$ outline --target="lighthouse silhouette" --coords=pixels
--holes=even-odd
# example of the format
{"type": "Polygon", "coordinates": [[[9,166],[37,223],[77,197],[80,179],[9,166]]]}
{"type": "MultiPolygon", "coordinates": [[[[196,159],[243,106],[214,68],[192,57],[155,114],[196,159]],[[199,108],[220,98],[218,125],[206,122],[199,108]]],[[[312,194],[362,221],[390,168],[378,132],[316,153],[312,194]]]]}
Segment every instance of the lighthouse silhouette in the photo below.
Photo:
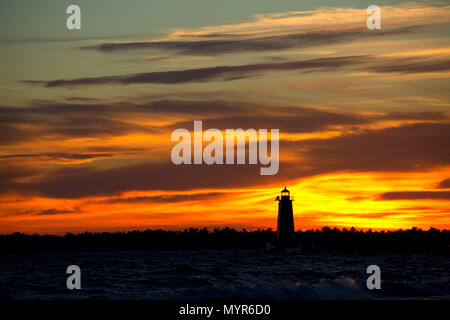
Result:
{"type": "Polygon", "coordinates": [[[285,188],[281,192],[281,197],[279,196],[276,197],[275,201],[278,201],[278,212],[277,235],[277,240],[278,244],[282,247],[289,247],[293,245],[294,227],[293,212],[293,208],[292,204],[293,198],[290,197],[290,192],[285,188]]]}

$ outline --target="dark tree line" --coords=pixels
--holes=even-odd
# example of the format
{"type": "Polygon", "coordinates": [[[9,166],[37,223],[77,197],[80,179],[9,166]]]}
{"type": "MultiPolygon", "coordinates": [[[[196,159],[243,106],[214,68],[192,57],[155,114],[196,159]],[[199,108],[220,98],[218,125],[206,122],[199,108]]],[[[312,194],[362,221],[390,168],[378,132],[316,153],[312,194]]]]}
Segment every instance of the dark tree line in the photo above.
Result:
{"type": "MultiPolygon", "coordinates": [[[[62,236],[14,233],[7,235],[0,235],[0,253],[15,252],[53,252],[121,250],[174,250],[197,249],[259,249],[267,248],[267,243],[276,246],[276,232],[271,229],[259,229],[254,231],[238,230],[226,227],[212,230],[191,228],[180,231],[153,230],[109,233],[110,232],[94,233],[67,234],[62,236]]],[[[367,252],[409,252],[450,253],[450,232],[446,230],[441,231],[433,228],[423,230],[416,228],[394,231],[380,231],[348,229],[341,229],[324,227],[320,229],[295,232],[293,239],[294,247],[300,247],[305,251],[319,252],[324,251],[367,252]]]]}

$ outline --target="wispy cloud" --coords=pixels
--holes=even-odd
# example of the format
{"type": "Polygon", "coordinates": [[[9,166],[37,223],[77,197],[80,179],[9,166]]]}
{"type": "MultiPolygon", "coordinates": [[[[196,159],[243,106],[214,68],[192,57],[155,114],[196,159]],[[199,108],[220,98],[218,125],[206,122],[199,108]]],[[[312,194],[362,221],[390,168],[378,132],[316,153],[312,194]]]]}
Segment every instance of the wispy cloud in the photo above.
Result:
{"type": "MultiPolygon", "coordinates": [[[[43,153],[39,154],[14,154],[4,155],[0,156],[0,160],[19,160],[30,159],[47,162],[66,163],[84,163],[93,161],[98,159],[105,158],[109,158],[113,156],[113,153],[43,153]]],[[[116,157],[119,154],[115,153],[116,157]]]]}
{"type": "Polygon", "coordinates": [[[153,50],[151,49],[166,50],[177,54],[188,55],[202,55],[206,56],[210,55],[214,56],[222,54],[252,52],[271,51],[275,51],[291,49],[306,48],[323,45],[349,42],[363,37],[374,38],[415,33],[423,29],[419,26],[403,26],[405,27],[389,28],[380,30],[376,32],[372,32],[365,27],[357,27],[339,30],[323,30],[313,31],[306,33],[299,33],[243,39],[198,40],[182,41],[178,40],[168,41],[154,41],[107,43],[96,45],[83,47],[83,49],[92,49],[104,52],[127,51],[131,50],[144,49],[153,50]]]}
{"type": "Polygon", "coordinates": [[[147,34],[128,34],[124,35],[102,35],[87,37],[41,37],[19,38],[13,38],[0,40],[0,45],[27,44],[54,43],[67,42],[79,42],[96,41],[100,41],[116,39],[126,38],[149,35],[147,34]]]}
{"type": "Polygon", "coordinates": [[[253,21],[235,24],[212,26],[189,29],[176,29],[171,31],[166,39],[146,41],[119,41],[109,42],[98,45],[82,47],[86,49],[93,49],[105,52],[142,49],[153,50],[164,50],[186,55],[217,55],[231,53],[253,52],[282,50],[348,42],[363,37],[393,36],[420,32],[424,26],[441,23],[449,22],[450,18],[444,13],[449,10],[450,6],[429,6],[413,3],[396,6],[382,6],[383,18],[383,29],[372,32],[365,27],[366,10],[354,8],[334,8],[326,7],[308,11],[294,11],[290,12],[255,15],[253,21]]]}
{"type": "Polygon", "coordinates": [[[394,73],[413,74],[417,73],[440,72],[444,72],[450,70],[450,58],[434,58],[431,55],[430,59],[422,59],[410,57],[410,58],[395,59],[386,64],[376,64],[365,67],[365,71],[373,72],[378,73],[394,73]]]}
{"type": "MultiPolygon", "coordinates": [[[[189,29],[175,29],[170,32],[168,39],[189,38],[208,38],[206,37],[216,38],[222,36],[229,38],[235,36],[248,36],[257,34],[280,33],[295,30],[309,31],[316,30],[345,28],[353,26],[365,26],[367,14],[365,8],[360,9],[347,7],[324,7],[308,11],[294,11],[277,13],[259,14],[254,15],[253,21],[245,22],[234,24],[211,26],[189,29]]],[[[448,22],[450,19],[446,13],[450,7],[445,5],[425,5],[411,2],[393,6],[381,6],[384,26],[392,26],[420,24],[433,24],[437,23],[448,22]]]]}
{"type": "Polygon", "coordinates": [[[380,200],[410,200],[427,199],[446,200],[450,200],[450,191],[396,191],[394,192],[387,192],[380,195],[380,200]]]}
{"type": "Polygon", "coordinates": [[[438,188],[445,189],[450,188],[450,178],[448,178],[443,180],[438,184],[438,188]]]}
{"type": "Polygon", "coordinates": [[[342,57],[325,58],[279,63],[253,64],[233,66],[220,66],[207,68],[191,69],[176,71],[168,71],[109,76],[86,78],[81,78],[69,80],[37,81],[33,81],[25,80],[24,83],[44,85],[49,88],[54,87],[65,87],[93,85],[116,84],[126,85],[144,83],[176,84],[193,82],[218,81],[229,81],[243,79],[259,75],[265,72],[276,71],[303,70],[309,70],[313,69],[320,70],[325,70],[336,69],[350,65],[359,64],[370,59],[368,56],[346,56],[342,57]]]}
{"type": "Polygon", "coordinates": [[[170,195],[146,196],[134,197],[130,198],[128,197],[112,198],[105,200],[101,201],[102,203],[115,204],[120,204],[143,203],[165,203],[188,202],[193,201],[208,200],[213,198],[217,198],[221,196],[226,195],[228,193],[216,192],[212,192],[210,193],[189,194],[185,195],[170,195]]]}
{"type": "Polygon", "coordinates": [[[58,87],[69,87],[115,84],[125,85],[136,84],[178,84],[196,82],[219,81],[229,81],[240,80],[263,75],[272,72],[297,71],[312,72],[325,72],[347,68],[363,72],[382,73],[410,73],[444,72],[450,70],[450,58],[446,57],[422,56],[418,57],[386,58],[364,55],[344,56],[275,63],[264,63],[229,66],[222,66],[174,71],[166,71],[119,75],[72,79],[68,80],[63,79],[47,81],[37,80],[25,80],[21,82],[33,85],[43,85],[49,88],[58,87]]]}

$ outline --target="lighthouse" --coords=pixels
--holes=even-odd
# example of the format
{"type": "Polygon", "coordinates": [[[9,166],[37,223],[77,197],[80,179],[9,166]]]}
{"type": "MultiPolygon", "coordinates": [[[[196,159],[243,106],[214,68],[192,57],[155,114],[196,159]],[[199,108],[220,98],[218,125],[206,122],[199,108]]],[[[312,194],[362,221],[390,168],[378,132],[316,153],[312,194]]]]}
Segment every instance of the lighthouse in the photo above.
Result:
{"type": "Polygon", "coordinates": [[[284,247],[288,247],[293,245],[294,227],[293,212],[293,208],[292,204],[293,198],[290,197],[290,192],[285,188],[281,192],[281,197],[279,196],[276,197],[275,201],[278,201],[278,212],[277,235],[277,241],[280,246],[284,247]]]}

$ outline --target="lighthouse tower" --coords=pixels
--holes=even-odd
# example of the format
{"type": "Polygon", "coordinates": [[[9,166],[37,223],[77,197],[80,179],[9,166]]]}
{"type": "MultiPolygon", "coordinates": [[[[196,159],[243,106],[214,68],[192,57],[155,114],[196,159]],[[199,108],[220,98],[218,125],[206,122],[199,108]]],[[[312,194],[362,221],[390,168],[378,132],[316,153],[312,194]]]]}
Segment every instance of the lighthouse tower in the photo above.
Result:
{"type": "Polygon", "coordinates": [[[293,213],[293,209],[292,204],[293,198],[290,197],[290,192],[285,188],[281,192],[281,197],[279,196],[276,197],[275,201],[278,201],[278,213],[277,236],[277,240],[280,246],[284,247],[288,247],[293,244],[294,226],[293,213]]]}

